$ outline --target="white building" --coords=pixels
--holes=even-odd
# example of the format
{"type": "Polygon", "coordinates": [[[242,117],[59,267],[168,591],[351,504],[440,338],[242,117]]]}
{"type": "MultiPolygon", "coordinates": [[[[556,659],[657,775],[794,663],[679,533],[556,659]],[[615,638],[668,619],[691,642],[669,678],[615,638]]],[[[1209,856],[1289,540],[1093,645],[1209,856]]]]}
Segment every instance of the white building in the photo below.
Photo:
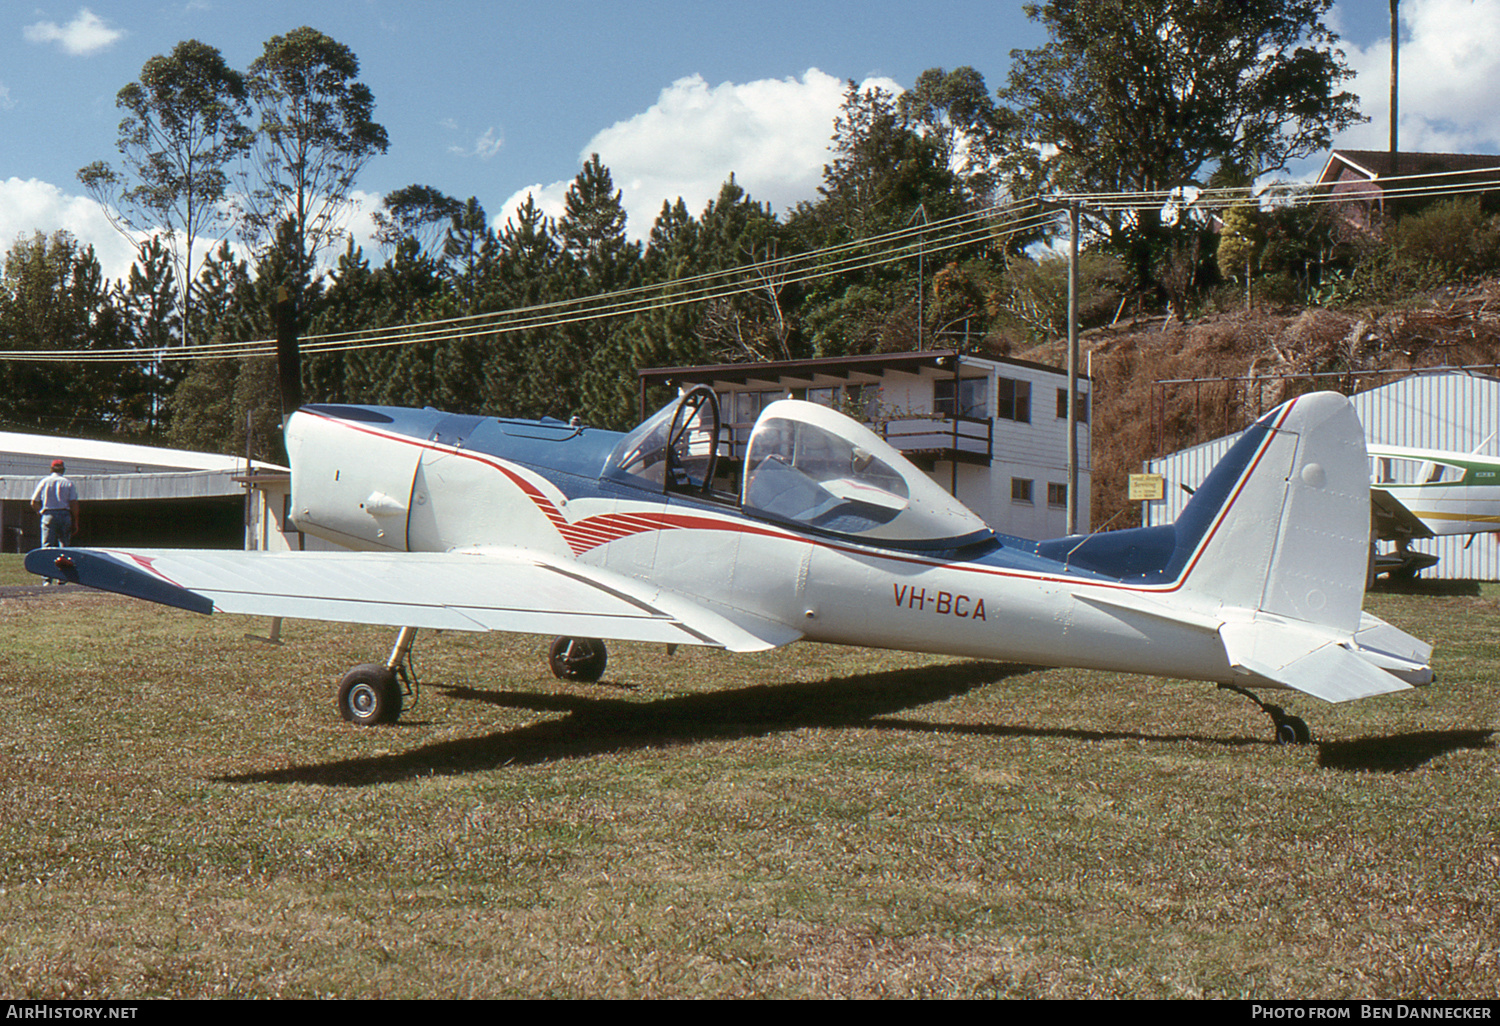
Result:
{"type": "MultiPolygon", "coordinates": [[[[756,416],[767,403],[789,395],[837,408],[867,423],[999,532],[1033,540],[1067,535],[1068,440],[1067,435],[1067,375],[1062,369],[1019,360],[974,357],[950,349],[785,362],[646,369],[640,372],[642,416],[649,410],[648,387],[708,384],[718,393],[725,430],[722,456],[738,466],[756,416]]],[[[1087,532],[1090,495],[1090,380],[1079,378],[1077,530],[1087,532]]]]}
{"type": "MultiPolygon", "coordinates": [[[[1368,444],[1447,450],[1493,456],[1500,453],[1500,378],[1475,373],[1443,371],[1413,374],[1392,383],[1351,396],[1351,401],[1364,427],[1368,444]]],[[[1146,472],[1164,476],[1164,498],[1143,503],[1143,525],[1172,523],[1189,498],[1188,488],[1196,488],[1237,437],[1233,434],[1145,463],[1146,472]]],[[[1439,556],[1439,562],[1422,576],[1466,580],[1500,580],[1500,548],[1495,533],[1437,538],[1412,543],[1413,549],[1439,556]]]]}

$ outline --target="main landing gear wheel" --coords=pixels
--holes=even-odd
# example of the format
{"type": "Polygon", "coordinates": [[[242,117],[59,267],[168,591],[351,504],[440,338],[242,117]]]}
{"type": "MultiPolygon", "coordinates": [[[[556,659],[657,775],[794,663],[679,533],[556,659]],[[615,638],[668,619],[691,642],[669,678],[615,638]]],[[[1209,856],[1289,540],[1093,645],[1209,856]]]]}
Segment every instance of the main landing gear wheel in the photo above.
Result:
{"type": "Polygon", "coordinates": [[[597,639],[559,637],[552,643],[549,653],[549,665],[554,675],[561,680],[592,683],[598,681],[603,675],[607,661],[607,653],[604,643],[597,639]]]}
{"type": "Polygon", "coordinates": [[[362,726],[395,723],[402,711],[403,693],[394,671],[380,664],[362,664],[351,669],[341,680],[336,703],[344,720],[362,726]]]}

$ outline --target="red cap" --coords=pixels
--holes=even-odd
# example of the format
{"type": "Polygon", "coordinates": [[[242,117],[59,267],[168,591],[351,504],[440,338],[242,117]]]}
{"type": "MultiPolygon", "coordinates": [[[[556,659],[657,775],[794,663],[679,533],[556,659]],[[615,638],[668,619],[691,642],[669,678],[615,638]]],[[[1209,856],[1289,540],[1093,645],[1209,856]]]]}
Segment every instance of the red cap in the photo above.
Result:
{"type": "Polygon", "coordinates": [[[64,469],[64,462],[60,459],[54,459],[51,464],[51,468],[54,470],[60,470],[64,469]]]}

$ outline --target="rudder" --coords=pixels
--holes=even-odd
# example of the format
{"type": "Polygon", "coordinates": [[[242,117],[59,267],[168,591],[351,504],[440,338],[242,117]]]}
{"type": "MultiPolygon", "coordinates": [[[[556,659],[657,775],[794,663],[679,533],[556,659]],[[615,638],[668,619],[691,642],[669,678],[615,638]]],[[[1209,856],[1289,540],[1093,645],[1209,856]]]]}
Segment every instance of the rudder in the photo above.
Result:
{"type": "Polygon", "coordinates": [[[1359,628],[1367,563],[1370,510],[1368,468],[1363,429],[1348,399],[1336,393],[1320,392],[1293,399],[1260,419],[1206,480],[1177,523],[1182,589],[1217,601],[1223,606],[1254,610],[1352,633],[1359,628]],[[1194,508],[1214,501],[1211,509],[1194,508]]]}

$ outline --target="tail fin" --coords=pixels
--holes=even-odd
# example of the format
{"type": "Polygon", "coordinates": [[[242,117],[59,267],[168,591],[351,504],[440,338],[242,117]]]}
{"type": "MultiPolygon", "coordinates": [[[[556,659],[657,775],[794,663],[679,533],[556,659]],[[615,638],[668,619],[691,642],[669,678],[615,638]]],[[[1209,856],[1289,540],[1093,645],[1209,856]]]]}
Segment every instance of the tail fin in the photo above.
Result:
{"type": "Polygon", "coordinates": [[[1369,554],[1370,492],[1363,429],[1348,400],[1334,393],[1316,393],[1291,401],[1259,420],[1236,444],[1205,481],[1174,526],[1177,542],[1165,576],[1177,574],[1181,593],[1220,608],[1220,636],[1231,666],[1250,683],[1267,682],[1295,688],[1331,702],[1400,690],[1430,681],[1429,646],[1361,611],[1369,554]]]}
{"type": "Polygon", "coordinates": [[[1365,577],[1370,513],[1367,464],[1362,429],[1348,401],[1335,393],[1316,393],[1284,404],[1249,427],[1199,486],[1175,523],[1167,525],[1055,539],[1037,544],[1040,555],[1156,590],[1180,591],[1205,598],[1210,605],[1272,611],[1353,630],[1358,623],[1365,577]]]}
{"type": "Polygon", "coordinates": [[[1138,586],[1139,590],[1089,596],[1089,602],[1185,622],[1218,632],[1235,683],[1291,687],[1330,701],[1344,701],[1430,682],[1430,646],[1361,611],[1369,556],[1371,501],[1363,429],[1348,400],[1337,393],[1315,393],[1288,402],[1251,425],[1209,474],[1174,524],[1043,541],[1035,549],[1040,555],[1138,586]],[[1162,602],[1165,593],[1181,602],[1162,602]]]}
{"type": "Polygon", "coordinates": [[[1368,560],[1370,512],[1368,468],[1363,429],[1350,403],[1340,394],[1323,392],[1294,399],[1258,420],[1211,472],[1175,524],[1176,544],[1164,577],[1180,579],[1182,590],[1233,607],[1255,610],[1353,633],[1359,627],[1368,560]]]}

